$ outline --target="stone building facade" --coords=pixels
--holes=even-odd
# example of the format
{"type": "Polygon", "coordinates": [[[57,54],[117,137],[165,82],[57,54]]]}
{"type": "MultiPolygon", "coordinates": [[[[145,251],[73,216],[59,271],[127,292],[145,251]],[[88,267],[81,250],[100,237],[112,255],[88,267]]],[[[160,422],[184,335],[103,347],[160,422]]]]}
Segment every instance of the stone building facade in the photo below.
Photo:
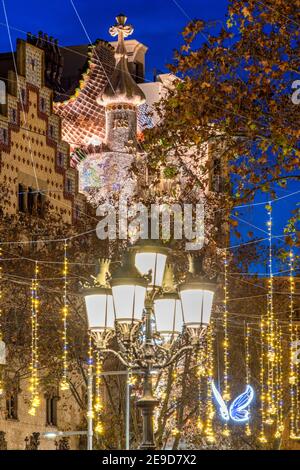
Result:
{"type": "MultiPolygon", "coordinates": [[[[73,397],[70,391],[56,391],[46,394],[41,394],[41,405],[36,411],[36,416],[29,415],[30,401],[29,380],[21,380],[15,384],[15,388],[4,394],[0,399],[0,451],[1,449],[1,436],[3,436],[2,447],[6,446],[8,450],[35,450],[27,448],[36,435],[38,442],[37,450],[55,450],[59,445],[61,440],[59,437],[53,438],[44,437],[46,433],[55,433],[60,430],[67,431],[81,430],[83,414],[73,397]]],[[[78,449],[79,445],[79,438],[73,435],[68,441],[70,449],[78,449]]]]}
{"type": "Polygon", "coordinates": [[[79,215],[81,211],[85,212],[85,197],[78,192],[78,174],[76,170],[70,167],[69,144],[61,139],[61,120],[53,111],[53,91],[44,85],[45,70],[44,65],[44,51],[22,40],[18,40],[16,53],[17,75],[14,70],[8,70],[6,103],[1,105],[0,122],[0,183],[9,185],[9,201],[8,212],[14,213],[18,211],[34,213],[42,216],[45,201],[49,201],[49,207],[59,215],[65,223],[72,224],[79,215]]]}
{"type": "MultiPolygon", "coordinates": [[[[53,90],[45,85],[45,54],[42,49],[22,40],[17,41],[16,61],[17,72],[13,69],[7,70],[6,80],[1,82],[2,88],[0,110],[0,184],[6,203],[1,202],[1,208],[5,214],[12,215],[21,212],[37,217],[45,217],[44,209],[46,202],[50,210],[55,213],[65,225],[75,224],[82,213],[86,213],[86,197],[78,191],[78,171],[70,166],[70,151],[69,144],[61,139],[61,118],[53,112],[53,90]]],[[[29,415],[29,384],[27,379],[21,379],[11,388],[3,392],[0,398],[0,448],[15,449],[54,449],[63,443],[44,438],[42,433],[59,430],[77,430],[83,415],[70,391],[53,393],[49,395],[41,395],[41,404],[35,417],[29,415]]],[[[73,437],[69,442],[70,448],[78,448],[78,438],[73,437]]],[[[8,363],[5,372],[10,375],[8,363]]]]}

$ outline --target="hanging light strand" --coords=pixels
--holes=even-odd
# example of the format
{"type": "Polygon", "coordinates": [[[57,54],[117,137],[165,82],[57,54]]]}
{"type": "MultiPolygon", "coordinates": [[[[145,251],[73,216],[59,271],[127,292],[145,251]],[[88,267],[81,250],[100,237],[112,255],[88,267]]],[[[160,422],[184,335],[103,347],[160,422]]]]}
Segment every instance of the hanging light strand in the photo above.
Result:
{"type": "Polygon", "coordinates": [[[88,361],[88,387],[87,391],[88,395],[88,403],[87,418],[90,419],[94,419],[94,409],[93,405],[94,401],[93,386],[93,382],[92,377],[93,379],[94,365],[93,352],[92,337],[91,333],[89,330],[89,334],[88,361]]]}
{"type": "Polygon", "coordinates": [[[202,433],[204,429],[203,406],[204,399],[203,392],[204,379],[206,374],[206,369],[204,365],[205,363],[206,365],[206,358],[205,349],[201,346],[200,350],[197,355],[197,362],[198,366],[197,370],[198,384],[198,395],[199,403],[198,414],[197,427],[200,433],[202,433]]]}
{"type": "MultiPolygon", "coordinates": [[[[179,364],[180,363],[176,362],[173,369],[172,373],[172,377],[174,390],[178,387],[183,386],[183,384],[182,379],[183,375],[179,373],[179,364]]],[[[179,420],[179,408],[176,404],[176,412],[174,418],[174,423],[172,427],[171,435],[175,438],[179,436],[180,436],[181,432],[180,428],[178,424],[179,420]]],[[[177,396],[176,398],[174,397],[177,401],[177,396]]]]}
{"type": "MultiPolygon", "coordinates": [[[[246,385],[250,387],[251,377],[251,372],[250,363],[251,359],[250,352],[250,338],[251,330],[249,324],[246,325],[245,334],[245,360],[246,380],[246,385]]],[[[250,425],[248,420],[245,427],[245,432],[246,436],[251,436],[251,430],[250,425]]],[[[250,414],[250,409],[249,411],[249,416],[250,414]]]]}
{"type": "Polygon", "coordinates": [[[290,363],[289,374],[290,398],[291,409],[290,412],[290,437],[295,439],[296,433],[296,400],[295,402],[296,392],[297,375],[296,366],[294,360],[294,352],[293,345],[295,344],[296,334],[295,336],[294,315],[294,299],[295,287],[294,270],[294,266],[295,260],[293,251],[290,251],[289,260],[289,272],[290,270],[289,281],[290,294],[289,297],[290,301],[289,308],[290,306],[289,327],[290,355],[289,359],[290,363]]]}
{"type": "Polygon", "coordinates": [[[261,340],[260,363],[260,387],[261,391],[260,400],[260,411],[261,423],[260,428],[259,441],[263,444],[267,444],[267,439],[265,433],[266,411],[266,398],[265,375],[265,333],[266,323],[263,315],[261,321],[261,340]]]}
{"type": "MultiPolygon", "coordinates": [[[[228,323],[228,299],[229,301],[228,294],[228,264],[227,253],[225,253],[224,266],[224,303],[223,320],[224,340],[223,344],[224,366],[224,377],[223,384],[224,388],[223,397],[225,402],[229,401],[231,397],[230,395],[229,378],[228,376],[229,372],[229,346],[228,323]]],[[[229,431],[227,422],[224,422],[224,428],[222,434],[226,437],[230,436],[230,431],[229,431]]]]}
{"type": "Polygon", "coordinates": [[[68,375],[68,345],[67,326],[69,310],[68,297],[67,299],[68,285],[68,262],[67,249],[68,247],[66,239],[64,245],[64,253],[63,276],[63,307],[62,311],[63,323],[63,333],[62,337],[63,341],[63,366],[62,377],[60,385],[60,389],[63,391],[69,390],[68,375]]]}
{"type": "Polygon", "coordinates": [[[95,431],[98,435],[102,435],[104,433],[104,429],[102,420],[103,404],[101,393],[101,383],[102,381],[101,376],[103,369],[103,361],[101,357],[100,358],[100,353],[98,349],[96,352],[96,384],[94,409],[96,417],[95,431]]]}
{"type": "Polygon", "coordinates": [[[268,295],[267,324],[266,338],[267,340],[267,393],[266,397],[267,405],[267,410],[266,424],[270,425],[274,423],[274,416],[277,412],[275,384],[276,380],[276,355],[275,332],[274,307],[273,300],[273,268],[272,245],[272,226],[273,222],[272,217],[272,202],[270,201],[267,206],[268,218],[267,226],[268,228],[269,252],[269,260],[268,264],[269,268],[268,295]]]}
{"type": "Polygon", "coordinates": [[[205,432],[205,436],[209,444],[213,444],[215,441],[215,436],[213,428],[213,421],[215,413],[214,408],[212,393],[212,383],[214,376],[214,367],[213,344],[213,323],[211,323],[207,330],[207,391],[207,398],[206,413],[205,432]]]}
{"type": "MultiPolygon", "coordinates": [[[[300,361],[295,358],[296,364],[296,377],[297,377],[295,389],[295,403],[296,411],[295,416],[296,424],[295,428],[296,438],[299,439],[300,433],[300,361]]],[[[300,331],[298,323],[296,326],[295,342],[295,346],[296,345],[300,343],[300,331]]]]}
{"type": "Polygon", "coordinates": [[[283,406],[283,385],[284,387],[283,378],[283,340],[282,329],[279,325],[277,320],[277,326],[276,330],[277,334],[277,362],[276,360],[277,368],[277,380],[276,384],[277,400],[277,423],[275,437],[279,439],[282,435],[284,429],[283,406]]]}
{"type": "Polygon", "coordinates": [[[39,389],[39,377],[38,373],[39,361],[38,338],[38,331],[39,323],[38,325],[39,309],[39,296],[38,289],[39,285],[38,283],[39,267],[36,261],[35,268],[34,277],[31,284],[31,359],[30,372],[31,370],[30,387],[31,396],[30,407],[28,413],[32,416],[36,416],[36,409],[40,406],[39,389]]]}

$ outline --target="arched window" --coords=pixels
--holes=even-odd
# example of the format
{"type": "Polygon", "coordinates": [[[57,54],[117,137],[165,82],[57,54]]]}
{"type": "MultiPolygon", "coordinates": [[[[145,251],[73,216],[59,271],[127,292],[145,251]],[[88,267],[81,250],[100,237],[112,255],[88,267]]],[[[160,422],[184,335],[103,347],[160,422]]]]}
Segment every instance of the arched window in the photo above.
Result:
{"type": "Polygon", "coordinates": [[[31,215],[33,213],[34,207],[34,192],[32,188],[28,188],[28,192],[27,205],[28,211],[31,215]]]}
{"type": "Polygon", "coordinates": [[[40,110],[43,112],[47,111],[46,110],[46,102],[44,97],[41,97],[40,100],[40,110]]]}
{"type": "Polygon", "coordinates": [[[18,418],[18,405],[19,383],[19,379],[17,376],[14,381],[14,383],[6,392],[6,419],[9,420],[17,420],[18,418]]]}
{"type": "Polygon", "coordinates": [[[4,81],[2,80],[0,80],[0,105],[6,104],[6,85],[4,81]]]}
{"type": "Polygon", "coordinates": [[[63,167],[64,163],[64,158],[62,153],[60,152],[59,151],[57,157],[58,165],[59,167],[63,167]]]}
{"type": "Polygon", "coordinates": [[[46,425],[49,426],[57,426],[57,403],[59,399],[59,397],[55,395],[51,395],[47,397],[46,398],[46,425]]]}
{"type": "Polygon", "coordinates": [[[66,192],[68,193],[72,193],[72,183],[71,179],[67,178],[66,185],[66,192]]]}
{"type": "Polygon", "coordinates": [[[18,187],[18,208],[20,212],[26,212],[26,200],[25,198],[27,197],[26,188],[21,184],[19,184],[18,187]]]}
{"type": "Polygon", "coordinates": [[[44,199],[43,194],[39,192],[37,196],[37,212],[38,216],[42,217],[44,214],[44,199]]]}

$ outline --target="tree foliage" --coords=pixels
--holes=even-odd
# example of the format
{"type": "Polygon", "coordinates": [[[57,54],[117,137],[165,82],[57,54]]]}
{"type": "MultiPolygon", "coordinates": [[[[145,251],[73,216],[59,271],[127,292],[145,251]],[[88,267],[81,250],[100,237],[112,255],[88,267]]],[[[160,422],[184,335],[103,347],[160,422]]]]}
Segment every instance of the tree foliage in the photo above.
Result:
{"type": "Polygon", "coordinates": [[[290,179],[299,179],[300,144],[299,139],[300,106],[292,102],[293,83],[300,75],[299,47],[300,1],[291,2],[284,0],[248,0],[229,0],[227,22],[220,27],[219,22],[207,25],[203,20],[192,20],[183,31],[184,44],[175,55],[175,63],[169,67],[179,78],[175,87],[157,108],[160,119],[159,125],[145,133],[145,144],[155,167],[165,160],[171,150],[176,156],[192,151],[195,164],[202,165],[199,156],[204,144],[213,144],[223,165],[227,167],[233,183],[234,191],[231,203],[250,199],[258,190],[272,193],[275,197],[274,185],[285,187],[290,179]]]}

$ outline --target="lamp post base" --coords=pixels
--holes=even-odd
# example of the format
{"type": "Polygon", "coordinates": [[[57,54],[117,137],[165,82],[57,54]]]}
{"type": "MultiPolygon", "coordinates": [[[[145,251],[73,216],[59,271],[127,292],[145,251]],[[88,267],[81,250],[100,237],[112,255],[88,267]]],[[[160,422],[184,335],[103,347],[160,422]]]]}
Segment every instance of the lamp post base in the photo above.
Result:
{"type": "Polygon", "coordinates": [[[155,450],[156,446],[154,438],[154,430],[153,426],[154,408],[158,405],[158,401],[152,395],[143,396],[137,403],[137,407],[141,408],[143,420],[143,441],[139,448],[142,450],[155,450]]]}

